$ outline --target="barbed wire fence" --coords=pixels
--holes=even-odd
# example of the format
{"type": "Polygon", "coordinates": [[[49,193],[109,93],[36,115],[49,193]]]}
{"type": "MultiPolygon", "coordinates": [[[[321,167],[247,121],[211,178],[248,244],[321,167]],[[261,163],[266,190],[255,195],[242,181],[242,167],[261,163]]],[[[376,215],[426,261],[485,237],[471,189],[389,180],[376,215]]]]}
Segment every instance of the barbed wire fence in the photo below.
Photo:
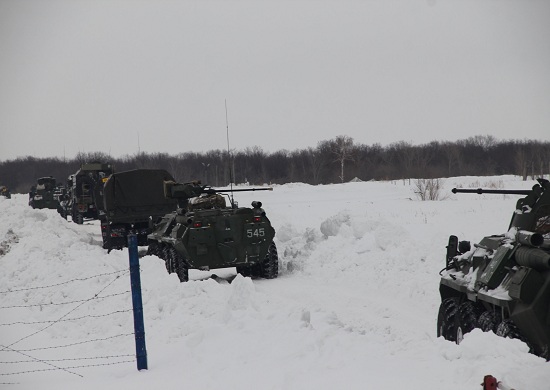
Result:
{"type": "Polygon", "coordinates": [[[5,318],[1,311],[10,309],[25,308],[30,310],[37,307],[41,310],[45,307],[62,307],[66,305],[74,305],[72,308],[57,316],[34,321],[19,320],[10,322],[0,323],[0,332],[4,329],[11,327],[30,326],[37,330],[30,331],[26,334],[12,342],[0,344],[0,385],[17,385],[22,375],[52,371],[61,371],[80,377],[84,375],[74,370],[86,368],[101,367],[111,365],[135,363],[135,354],[108,353],[98,356],[88,356],[60,357],[56,355],[45,358],[35,355],[41,351],[54,354],[61,349],[87,344],[98,343],[124,337],[135,337],[135,332],[117,334],[56,345],[42,346],[36,346],[29,348],[16,348],[18,344],[59,324],[73,322],[75,326],[79,326],[79,321],[94,319],[102,319],[121,314],[134,312],[132,308],[121,310],[111,310],[99,314],[73,315],[75,311],[92,302],[104,302],[110,299],[131,294],[131,290],[107,294],[103,293],[122,277],[129,275],[130,270],[126,269],[81,278],[77,278],[58,283],[47,285],[8,289],[0,291],[0,297],[2,301],[6,301],[5,297],[14,294],[36,290],[52,290],[74,283],[81,283],[106,278],[111,279],[93,294],[83,299],[70,299],[58,302],[36,303],[29,303],[19,304],[17,297],[7,300],[17,304],[0,306],[0,317],[5,318]],[[16,355],[20,358],[12,358],[16,355]],[[30,367],[21,369],[18,367],[30,367]]]}

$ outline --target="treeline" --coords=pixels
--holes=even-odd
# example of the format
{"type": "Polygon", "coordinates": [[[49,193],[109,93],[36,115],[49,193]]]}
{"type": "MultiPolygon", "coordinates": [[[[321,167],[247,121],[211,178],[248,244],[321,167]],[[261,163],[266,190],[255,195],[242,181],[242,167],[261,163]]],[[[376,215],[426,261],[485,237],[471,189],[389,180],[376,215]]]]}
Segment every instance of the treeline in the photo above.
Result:
{"type": "Polygon", "coordinates": [[[420,146],[401,141],[384,147],[379,144],[367,145],[357,143],[349,136],[339,136],[333,139],[320,142],[316,147],[292,151],[283,150],[269,153],[258,147],[229,151],[214,150],[203,153],[184,152],[177,155],[162,153],[142,153],[116,158],[102,152],[80,153],[73,159],[24,157],[0,162],[0,185],[7,185],[13,193],[26,193],[39,177],[52,176],[63,183],[69,175],[76,172],[82,163],[96,161],[113,163],[116,172],[139,168],[154,168],[165,169],[173,175],[177,181],[184,182],[198,179],[207,184],[218,187],[233,183],[248,183],[256,185],[298,182],[313,184],[325,184],[349,181],[355,178],[363,180],[391,180],[407,178],[437,178],[469,175],[474,176],[489,176],[507,174],[521,175],[525,179],[550,174],[550,142],[526,140],[497,141],[493,136],[477,136],[454,142],[434,141],[420,146]]]}

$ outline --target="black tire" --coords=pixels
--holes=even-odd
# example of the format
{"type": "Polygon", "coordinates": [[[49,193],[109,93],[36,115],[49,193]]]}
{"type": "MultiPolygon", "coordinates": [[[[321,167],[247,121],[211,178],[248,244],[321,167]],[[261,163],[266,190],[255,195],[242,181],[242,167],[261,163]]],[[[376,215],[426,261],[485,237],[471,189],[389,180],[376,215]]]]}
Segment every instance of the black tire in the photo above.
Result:
{"type": "Polygon", "coordinates": [[[146,255],[150,255],[159,256],[157,255],[158,251],[158,247],[159,245],[158,243],[153,241],[149,241],[146,255]]]}
{"type": "Polygon", "coordinates": [[[257,263],[256,264],[237,267],[237,272],[243,276],[246,277],[250,277],[254,279],[261,277],[261,264],[257,263]]]}
{"type": "Polygon", "coordinates": [[[174,273],[176,269],[175,264],[175,258],[173,254],[172,248],[166,245],[164,245],[161,251],[161,257],[165,262],[166,267],[167,271],[169,274],[174,273]]]}
{"type": "Polygon", "coordinates": [[[77,224],[82,225],[83,223],[83,215],[80,213],[77,212],[73,214],[73,222],[75,222],[77,224]]]}
{"type": "Polygon", "coordinates": [[[189,280],[188,271],[189,266],[184,258],[172,247],[165,246],[164,251],[166,254],[165,265],[166,263],[166,268],[169,274],[174,273],[178,276],[180,282],[186,282],[189,280]]]}
{"type": "Polygon", "coordinates": [[[478,318],[478,326],[483,332],[487,332],[491,331],[496,334],[498,324],[500,323],[500,315],[499,315],[492,311],[483,311],[478,318]]]}
{"type": "Polygon", "coordinates": [[[158,257],[159,257],[167,262],[169,261],[169,249],[171,249],[167,246],[169,245],[163,244],[162,245],[158,252],[158,257]]]}
{"type": "Polygon", "coordinates": [[[101,221],[101,227],[102,237],[103,249],[109,250],[110,252],[111,248],[111,244],[110,240],[111,236],[110,228],[109,224],[105,221],[101,221]]]}
{"type": "Polygon", "coordinates": [[[529,353],[535,354],[535,349],[532,343],[529,342],[521,333],[519,329],[513,322],[511,319],[506,319],[498,324],[496,334],[501,337],[516,339],[520,340],[525,343],[526,343],[529,348],[529,353]]]}
{"type": "Polygon", "coordinates": [[[102,243],[103,243],[102,247],[110,252],[112,248],[111,247],[110,241],[110,237],[107,237],[103,236],[102,239],[102,243]]]}
{"type": "Polygon", "coordinates": [[[455,340],[458,345],[462,340],[464,335],[470,332],[479,325],[478,324],[477,321],[481,311],[473,302],[469,301],[464,301],[458,308],[457,313],[455,317],[456,324],[455,325],[455,331],[456,333],[455,340]]]}
{"type": "Polygon", "coordinates": [[[497,327],[496,334],[499,336],[507,338],[518,339],[525,341],[518,328],[510,319],[506,319],[499,323],[497,327]]]}
{"type": "Polygon", "coordinates": [[[184,257],[179,254],[176,250],[172,248],[173,252],[173,259],[174,259],[173,263],[175,267],[175,271],[180,281],[181,282],[185,282],[189,281],[189,273],[188,271],[189,267],[184,257]]]}
{"type": "Polygon", "coordinates": [[[278,274],[278,255],[276,246],[274,242],[271,242],[270,247],[269,245],[268,251],[262,262],[260,263],[259,276],[266,279],[272,279],[277,278],[278,274]]]}
{"type": "Polygon", "coordinates": [[[456,342],[456,317],[460,300],[458,297],[451,297],[443,300],[440,306],[438,314],[437,323],[437,337],[442,337],[446,340],[456,342]]]}
{"type": "Polygon", "coordinates": [[[252,270],[250,266],[248,265],[246,266],[240,266],[236,267],[236,271],[244,277],[251,277],[252,275],[252,270]]]}

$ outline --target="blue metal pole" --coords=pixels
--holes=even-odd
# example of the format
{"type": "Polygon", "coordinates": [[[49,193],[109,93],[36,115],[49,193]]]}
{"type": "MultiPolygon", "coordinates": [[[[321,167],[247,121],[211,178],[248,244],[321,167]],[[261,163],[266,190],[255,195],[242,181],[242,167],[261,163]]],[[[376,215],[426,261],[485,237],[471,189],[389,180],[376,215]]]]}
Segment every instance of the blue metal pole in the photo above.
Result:
{"type": "Polygon", "coordinates": [[[137,238],[136,234],[129,234],[128,239],[129,259],[132,297],[134,320],[134,327],[136,351],[137,365],[137,370],[147,369],[147,355],[145,341],[145,337],[143,313],[140,276],[139,259],[138,253],[137,238]]]}

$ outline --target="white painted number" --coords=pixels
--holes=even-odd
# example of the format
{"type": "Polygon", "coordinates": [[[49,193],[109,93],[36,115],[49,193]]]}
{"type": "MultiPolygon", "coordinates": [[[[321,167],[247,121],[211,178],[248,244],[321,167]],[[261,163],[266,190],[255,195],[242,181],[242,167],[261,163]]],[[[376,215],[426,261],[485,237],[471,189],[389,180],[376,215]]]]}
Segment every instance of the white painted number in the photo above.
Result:
{"type": "Polygon", "coordinates": [[[265,235],[265,229],[263,228],[260,228],[256,229],[248,229],[246,230],[246,234],[248,238],[260,237],[264,237],[265,235]]]}

